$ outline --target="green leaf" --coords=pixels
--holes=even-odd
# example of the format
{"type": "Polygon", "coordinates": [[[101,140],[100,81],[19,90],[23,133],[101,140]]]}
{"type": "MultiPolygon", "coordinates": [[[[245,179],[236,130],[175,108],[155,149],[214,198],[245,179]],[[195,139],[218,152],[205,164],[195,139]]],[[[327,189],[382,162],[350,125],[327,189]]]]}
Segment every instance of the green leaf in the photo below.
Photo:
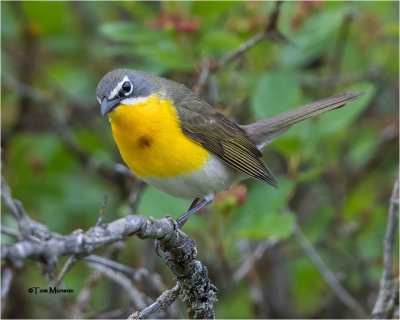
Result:
{"type": "Polygon", "coordinates": [[[73,131],[76,137],[76,142],[81,148],[89,153],[98,160],[102,162],[110,165],[114,164],[113,154],[108,147],[110,146],[114,146],[114,142],[111,137],[111,140],[106,140],[104,136],[100,137],[98,133],[88,129],[84,129],[80,128],[73,131]]]}
{"type": "Polygon", "coordinates": [[[321,199],[320,201],[322,205],[318,208],[312,212],[310,212],[310,217],[313,217],[307,221],[303,221],[302,226],[303,231],[306,235],[308,240],[313,244],[323,241],[331,236],[331,233],[334,232],[331,227],[335,217],[335,213],[333,208],[329,204],[325,204],[325,198],[330,199],[326,196],[327,190],[322,187],[321,185],[319,192],[315,193],[315,197],[321,199]]]}
{"type": "Polygon", "coordinates": [[[219,296],[220,301],[216,305],[215,303],[217,317],[223,319],[250,319],[255,317],[253,310],[253,304],[250,293],[248,295],[248,289],[244,283],[239,283],[241,284],[235,285],[235,290],[226,290],[225,296],[221,299],[219,296]]]}
{"type": "Polygon", "coordinates": [[[173,217],[173,218],[177,218],[185,212],[191,201],[186,201],[182,199],[176,198],[154,188],[148,187],[143,193],[140,201],[138,207],[138,214],[147,216],[151,216],[158,219],[163,218],[169,215],[173,217]]]}
{"type": "Polygon", "coordinates": [[[289,237],[292,231],[295,220],[294,214],[290,213],[283,214],[277,213],[268,213],[257,224],[250,228],[246,228],[238,230],[238,236],[249,239],[265,239],[273,237],[274,238],[280,238],[280,239],[289,237]]]}
{"type": "Polygon", "coordinates": [[[364,216],[365,221],[363,223],[365,224],[364,228],[364,232],[358,236],[357,241],[359,252],[362,257],[367,260],[372,260],[379,259],[382,254],[382,239],[384,239],[384,232],[386,223],[387,207],[385,206],[379,206],[372,211],[369,217],[364,216]]]}
{"type": "Polygon", "coordinates": [[[324,168],[320,166],[316,166],[304,171],[302,171],[300,172],[297,177],[297,182],[303,182],[310,181],[318,179],[322,175],[324,168]]]}
{"type": "Polygon", "coordinates": [[[304,64],[310,61],[319,55],[331,45],[332,41],[329,41],[339,28],[345,16],[346,11],[343,5],[337,8],[325,9],[317,14],[314,15],[309,19],[305,23],[295,34],[287,36],[295,43],[295,46],[285,46],[280,56],[281,64],[287,67],[296,67],[304,64]]]}
{"type": "Polygon", "coordinates": [[[292,189],[293,183],[289,180],[279,176],[279,189],[275,189],[269,185],[257,182],[250,188],[248,198],[245,204],[239,209],[238,216],[235,222],[235,228],[239,236],[247,238],[260,239],[271,237],[286,238],[290,233],[295,217],[291,214],[284,215],[280,214],[285,208],[289,198],[292,189]]]}
{"type": "Polygon", "coordinates": [[[63,54],[67,54],[68,53],[73,54],[79,51],[83,45],[81,39],[75,35],[64,35],[57,34],[53,35],[49,35],[42,38],[42,44],[46,49],[63,54]]]}
{"type": "MultiPolygon", "coordinates": [[[[81,228],[86,226],[85,222],[92,224],[96,221],[103,199],[104,191],[112,192],[102,186],[102,181],[97,176],[93,176],[79,168],[76,158],[69,153],[57,136],[49,134],[42,134],[24,133],[14,137],[8,147],[7,178],[13,190],[13,196],[23,202],[27,211],[35,218],[44,223],[53,231],[65,233],[77,227],[81,228]],[[18,186],[13,189],[13,185],[18,186]]],[[[113,201],[111,196],[109,203],[111,208],[113,201]]]]}
{"type": "Polygon", "coordinates": [[[240,45],[241,41],[237,36],[233,34],[223,30],[217,30],[214,32],[206,33],[202,39],[201,48],[207,51],[208,54],[212,54],[221,50],[231,50],[235,48],[240,45]]]}
{"type": "Polygon", "coordinates": [[[297,152],[301,150],[302,146],[301,142],[298,136],[296,137],[295,137],[287,132],[286,132],[284,136],[283,136],[271,143],[271,145],[267,148],[271,149],[272,148],[279,151],[280,152],[284,155],[288,157],[291,156],[297,152]]]}
{"type": "Polygon", "coordinates": [[[147,29],[140,25],[130,22],[111,22],[103,24],[100,28],[100,33],[106,36],[115,41],[118,41],[132,43],[140,43],[141,45],[148,44],[154,45],[154,43],[158,43],[158,41],[162,39],[165,32],[162,30],[151,30],[147,29]]]}
{"type": "Polygon", "coordinates": [[[63,60],[57,61],[47,66],[47,70],[49,74],[55,79],[57,79],[57,84],[64,89],[67,94],[74,98],[78,100],[83,100],[93,95],[95,88],[94,84],[97,79],[93,79],[92,74],[83,70],[85,69],[76,68],[76,64],[72,61],[63,60]]]}
{"type": "Polygon", "coordinates": [[[192,68],[193,62],[190,55],[183,53],[181,48],[177,47],[176,43],[172,41],[171,33],[164,30],[149,30],[138,24],[125,22],[114,22],[103,24],[100,29],[101,33],[113,40],[129,44],[129,46],[122,47],[108,48],[108,54],[116,55],[122,53],[132,57],[141,57],[145,61],[147,66],[146,70],[151,71],[155,70],[159,72],[168,68],[175,70],[188,70],[192,68]],[[157,48],[153,47],[157,43],[157,48]]]}
{"type": "Polygon", "coordinates": [[[300,92],[299,87],[299,76],[297,72],[293,70],[280,70],[278,71],[271,71],[264,74],[260,77],[251,98],[251,106],[254,114],[257,119],[268,117],[287,110],[294,106],[298,100],[300,92]]]}
{"type": "Polygon", "coordinates": [[[50,134],[43,134],[21,133],[13,138],[11,145],[9,147],[9,158],[12,171],[20,173],[19,178],[23,181],[28,181],[32,178],[40,180],[40,174],[48,170],[55,172],[62,172],[77,168],[77,165],[72,157],[62,145],[57,136],[50,134]]]}
{"type": "Polygon", "coordinates": [[[240,209],[238,215],[243,216],[245,221],[249,221],[249,218],[256,220],[258,220],[268,212],[274,211],[274,212],[278,211],[283,208],[286,203],[292,188],[292,181],[279,175],[277,179],[279,184],[279,189],[274,188],[267,184],[255,181],[249,189],[248,198],[244,205],[240,209]]]}
{"type": "Polygon", "coordinates": [[[229,9],[238,4],[238,2],[232,1],[195,1],[193,4],[192,8],[192,12],[195,14],[204,15],[202,16],[211,15],[217,15],[224,11],[228,10],[229,9]]]}
{"type": "Polygon", "coordinates": [[[49,175],[45,178],[51,181],[42,194],[31,193],[31,197],[35,197],[36,201],[40,201],[40,211],[44,222],[50,229],[58,232],[67,233],[74,229],[94,225],[98,217],[103,200],[104,193],[109,194],[107,207],[106,221],[112,221],[116,216],[114,208],[114,196],[108,193],[114,191],[102,186],[100,179],[86,174],[79,174],[75,171],[70,173],[66,172],[58,175],[49,175]],[[57,219],[53,219],[55,214],[57,214],[57,219]]]}
{"type": "Polygon", "coordinates": [[[10,3],[8,3],[4,2],[1,7],[1,32],[3,43],[3,47],[6,39],[7,39],[11,40],[16,38],[17,36],[17,30],[18,22],[15,18],[14,20],[11,11],[10,3]]]}
{"type": "Polygon", "coordinates": [[[351,102],[344,107],[330,112],[322,115],[319,117],[318,122],[316,126],[316,131],[321,135],[326,135],[338,130],[355,121],[356,119],[362,112],[368,106],[375,94],[376,89],[372,84],[368,83],[363,83],[355,86],[350,87],[345,90],[351,92],[364,91],[365,93],[363,96],[356,100],[351,102]]]}
{"type": "MultiPolygon", "coordinates": [[[[70,3],[61,1],[57,2],[47,2],[43,1],[39,2],[33,2],[27,1],[22,3],[23,7],[27,17],[27,19],[37,27],[38,27],[38,30],[44,34],[59,34],[64,28],[68,28],[68,24],[73,22],[72,17],[70,10],[70,3]]],[[[71,28],[71,24],[69,27],[71,28]]]]}
{"type": "Polygon", "coordinates": [[[290,290],[293,296],[294,308],[294,313],[300,317],[307,317],[302,315],[304,314],[309,315],[317,308],[322,305],[323,301],[326,301],[325,282],[321,275],[310,260],[304,256],[290,262],[289,280],[291,284],[290,290]]]}
{"type": "Polygon", "coordinates": [[[378,146],[379,140],[379,133],[371,127],[369,127],[364,130],[360,130],[360,134],[356,133],[354,139],[355,142],[349,152],[346,156],[346,160],[352,168],[357,168],[365,164],[375,153],[378,146]]]}
{"type": "Polygon", "coordinates": [[[160,42],[158,50],[153,50],[151,55],[155,62],[163,64],[175,70],[190,70],[192,67],[192,62],[189,56],[182,55],[181,52],[179,52],[177,47],[172,44],[174,43],[164,41],[162,47],[160,42]]]}

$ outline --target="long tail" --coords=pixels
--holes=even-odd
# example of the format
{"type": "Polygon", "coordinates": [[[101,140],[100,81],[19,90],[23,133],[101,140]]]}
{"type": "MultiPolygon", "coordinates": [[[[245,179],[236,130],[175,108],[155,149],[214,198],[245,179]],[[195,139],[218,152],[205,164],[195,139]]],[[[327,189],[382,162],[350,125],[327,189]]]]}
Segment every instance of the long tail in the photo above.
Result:
{"type": "Polygon", "coordinates": [[[361,97],[365,92],[357,92],[355,93],[343,93],[320,100],[273,116],[272,117],[263,119],[248,125],[242,125],[241,128],[245,130],[250,139],[256,144],[259,149],[261,149],[267,145],[287,130],[294,124],[312,117],[314,117],[328,111],[342,107],[348,103],[361,97]]]}

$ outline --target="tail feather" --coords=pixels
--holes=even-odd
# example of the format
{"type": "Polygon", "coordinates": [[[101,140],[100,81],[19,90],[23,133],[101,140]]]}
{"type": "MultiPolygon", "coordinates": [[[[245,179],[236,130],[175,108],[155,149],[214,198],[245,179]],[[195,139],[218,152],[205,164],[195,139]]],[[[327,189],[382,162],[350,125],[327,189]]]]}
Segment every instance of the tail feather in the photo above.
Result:
{"type": "Polygon", "coordinates": [[[259,149],[261,149],[267,145],[291,127],[292,125],[309,118],[317,116],[325,112],[342,107],[348,103],[361,97],[365,92],[357,92],[355,93],[343,93],[320,100],[294,109],[278,114],[269,118],[263,119],[248,125],[242,125],[241,128],[245,130],[250,139],[254,142],[259,149]]]}

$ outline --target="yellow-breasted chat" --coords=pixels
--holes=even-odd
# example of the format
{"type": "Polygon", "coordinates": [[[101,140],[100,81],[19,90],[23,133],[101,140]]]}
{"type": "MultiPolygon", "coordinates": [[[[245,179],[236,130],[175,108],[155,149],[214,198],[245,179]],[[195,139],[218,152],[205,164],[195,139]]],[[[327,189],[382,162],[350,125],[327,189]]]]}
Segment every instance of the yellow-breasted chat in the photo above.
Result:
{"type": "Polygon", "coordinates": [[[228,189],[239,180],[248,177],[252,177],[277,187],[277,183],[270,171],[261,160],[263,148],[296,123],[340,107],[359,97],[364,93],[343,93],[314,102],[247,125],[237,125],[221,114],[191,90],[182,84],[141,71],[126,69],[117,69],[106,74],[98,84],[96,93],[103,115],[109,115],[113,136],[123,159],[131,170],[138,176],[149,184],[175,197],[194,199],[187,212],[176,220],[181,228],[188,217],[212,202],[217,192],[228,189]]]}

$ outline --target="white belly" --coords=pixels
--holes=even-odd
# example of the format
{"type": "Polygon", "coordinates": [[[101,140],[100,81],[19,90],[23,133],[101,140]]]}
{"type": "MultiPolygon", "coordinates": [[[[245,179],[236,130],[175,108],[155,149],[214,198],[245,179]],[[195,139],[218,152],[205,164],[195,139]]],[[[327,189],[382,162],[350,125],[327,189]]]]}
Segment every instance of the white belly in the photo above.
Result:
{"type": "Polygon", "coordinates": [[[210,157],[206,164],[199,170],[195,172],[183,175],[172,177],[165,177],[161,178],[157,177],[147,177],[142,179],[148,183],[148,184],[169,194],[176,197],[192,199],[195,198],[202,198],[207,194],[229,189],[241,176],[240,172],[237,171],[226,165],[214,156],[210,156],[210,157]]]}

